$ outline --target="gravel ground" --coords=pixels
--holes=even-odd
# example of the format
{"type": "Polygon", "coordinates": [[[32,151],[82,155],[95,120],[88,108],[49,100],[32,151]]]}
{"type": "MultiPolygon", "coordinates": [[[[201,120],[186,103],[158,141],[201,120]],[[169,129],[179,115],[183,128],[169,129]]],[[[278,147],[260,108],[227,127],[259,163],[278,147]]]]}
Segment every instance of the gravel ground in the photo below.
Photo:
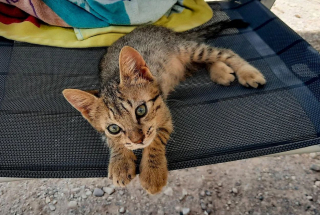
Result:
{"type": "MultiPolygon", "coordinates": [[[[19,181],[6,183],[0,183],[0,214],[119,214],[200,214],[231,215],[251,214],[255,215],[292,214],[298,215],[307,214],[320,214],[320,154],[313,153],[309,154],[258,158],[174,171],[170,172],[168,185],[161,194],[150,196],[141,188],[137,177],[126,189],[114,188],[109,180],[105,178],[67,179],[48,179],[19,181]]],[[[320,0],[295,0],[289,1],[277,0],[271,10],[319,51],[320,49],[320,0]]]]}

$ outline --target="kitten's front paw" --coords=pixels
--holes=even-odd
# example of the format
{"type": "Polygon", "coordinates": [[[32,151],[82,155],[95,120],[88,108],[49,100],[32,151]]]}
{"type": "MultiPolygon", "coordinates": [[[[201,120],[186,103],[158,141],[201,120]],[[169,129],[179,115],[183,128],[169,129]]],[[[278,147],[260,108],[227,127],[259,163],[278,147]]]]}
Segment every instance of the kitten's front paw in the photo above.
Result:
{"type": "Polygon", "coordinates": [[[114,161],[110,161],[108,169],[108,178],[112,180],[114,185],[117,186],[124,187],[135,177],[136,173],[136,166],[134,160],[126,158],[122,158],[124,159],[119,159],[114,161]]]}
{"type": "Polygon", "coordinates": [[[159,193],[162,189],[167,184],[168,172],[166,164],[165,164],[158,168],[153,168],[149,166],[146,166],[141,169],[141,172],[139,177],[141,185],[149,194],[154,194],[159,193]]]}
{"type": "Polygon", "coordinates": [[[240,84],[244,85],[243,86],[256,88],[260,85],[262,86],[266,84],[266,81],[262,73],[251,65],[244,65],[246,66],[242,66],[236,73],[240,84]]]}

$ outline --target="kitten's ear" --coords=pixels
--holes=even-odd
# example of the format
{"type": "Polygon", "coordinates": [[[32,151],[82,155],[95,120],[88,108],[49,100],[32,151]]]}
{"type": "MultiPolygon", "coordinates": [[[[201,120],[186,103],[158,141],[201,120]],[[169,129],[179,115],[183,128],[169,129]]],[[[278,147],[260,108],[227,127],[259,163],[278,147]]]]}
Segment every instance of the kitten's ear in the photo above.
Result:
{"type": "Polygon", "coordinates": [[[119,57],[120,78],[120,83],[122,84],[127,80],[134,79],[138,77],[151,82],[155,79],[154,78],[146,64],[146,63],[143,58],[138,51],[133,48],[128,46],[125,46],[121,49],[119,57]]]}
{"type": "Polygon", "coordinates": [[[76,89],[64,89],[62,93],[68,102],[82,114],[84,118],[88,120],[91,124],[92,122],[93,116],[96,110],[98,98],[93,95],[93,94],[83,91],[76,89]]]}

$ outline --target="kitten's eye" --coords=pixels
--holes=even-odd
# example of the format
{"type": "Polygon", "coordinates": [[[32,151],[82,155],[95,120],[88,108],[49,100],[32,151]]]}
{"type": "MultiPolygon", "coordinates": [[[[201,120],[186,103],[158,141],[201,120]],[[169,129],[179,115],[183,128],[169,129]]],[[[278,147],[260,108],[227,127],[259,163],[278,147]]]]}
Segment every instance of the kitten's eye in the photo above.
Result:
{"type": "Polygon", "coordinates": [[[143,104],[137,107],[135,113],[136,111],[136,115],[139,119],[140,118],[146,115],[147,111],[147,108],[145,104],[143,104]]]}
{"type": "Polygon", "coordinates": [[[110,133],[116,135],[114,134],[118,134],[121,130],[121,129],[118,125],[114,124],[110,125],[109,124],[108,128],[107,128],[110,133]]]}

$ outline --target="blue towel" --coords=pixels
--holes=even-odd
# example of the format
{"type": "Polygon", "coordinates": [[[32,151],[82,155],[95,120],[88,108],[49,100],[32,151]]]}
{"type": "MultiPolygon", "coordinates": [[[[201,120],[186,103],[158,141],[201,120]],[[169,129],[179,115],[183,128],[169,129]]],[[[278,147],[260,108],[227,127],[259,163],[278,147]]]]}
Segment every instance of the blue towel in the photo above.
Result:
{"type": "Polygon", "coordinates": [[[156,21],[166,14],[170,13],[172,8],[174,11],[176,7],[172,7],[176,4],[181,5],[183,0],[43,0],[49,7],[69,25],[76,28],[94,28],[107,27],[111,25],[138,25],[152,23],[156,21]]]}

